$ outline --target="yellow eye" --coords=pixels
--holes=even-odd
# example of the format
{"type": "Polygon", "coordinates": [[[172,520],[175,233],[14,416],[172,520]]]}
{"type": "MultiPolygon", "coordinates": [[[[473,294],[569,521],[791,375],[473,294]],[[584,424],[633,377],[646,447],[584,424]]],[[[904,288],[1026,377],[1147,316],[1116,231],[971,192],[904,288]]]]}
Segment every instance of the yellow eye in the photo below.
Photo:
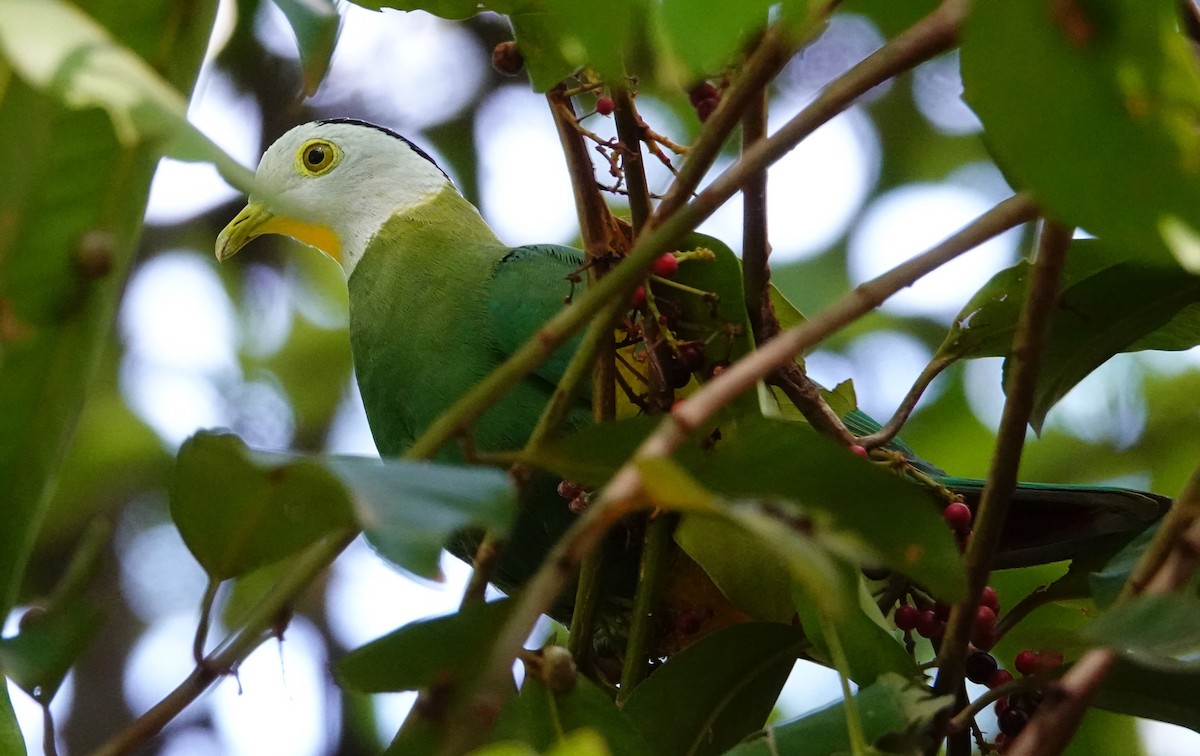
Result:
{"type": "Polygon", "coordinates": [[[302,173],[313,176],[321,175],[331,169],[341,159],[341,151],[331,142],[321,139],[313,139],[304,143],[297,154],[297,164],[302,173]]]}

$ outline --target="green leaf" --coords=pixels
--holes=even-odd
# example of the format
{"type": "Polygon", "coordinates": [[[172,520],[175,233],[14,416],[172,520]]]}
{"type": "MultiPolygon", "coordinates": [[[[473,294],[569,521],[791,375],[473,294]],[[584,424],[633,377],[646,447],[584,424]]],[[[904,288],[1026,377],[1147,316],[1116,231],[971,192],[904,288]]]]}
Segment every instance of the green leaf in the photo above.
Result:
{"type": "Polygon", "coordinates": [[[1189,43],[1179,29],[1178,4],[1170,0],[1102,0],[1048,4],[1042,0],[989,0],[973,4],[962,35],[961,60],[966,99],[984,124],[986,142],[1014,184],[1032,191],[1051,217],[1136,249],[1169,248],[1186,268],[1200,272],[1200,136],[1193,127],[1200,115],[1200,75],[1189,43]],[[1080,124],[1086,124],[1086,138],[1081,138],[1080,124]]]}
{"type": "Polygon", "coordinates": [[[515,496],[505,473],[493,470],[390,459],[341,456],[306,456],[252,451],[237,437],[226,433],[199,432],[181,447],[172,483],[170,512],[187,545],[212,579],[221,580],[242,575],[291,554],[340,528],[361,527],[370,543],[383,557],[404,569],[429,578],[439,577],[438,565],[441,548],[456,532],[472,526],[507,531],[515,512],[515,496]]]}
{"type": "Polygon", "coordinates": [[[274,0],[287,19],[296,37],[302,65],[301,69],[305,92],[309,96],[313,95],[326,75],[338,36],[340,20],[336,7],[332,0],[274,0]]]}
{"type": "MultiPolygon", "coordinates": [[[[887,566],[912,577],[945,600],[952,601],[966,590],[959,552],[931,494],[918,485],[847,452],[806,425],[784,420],[748,416],[719,422],[722,439],[706,451],[687,444],[674,459],[707,488],[726,499],[779,500],[802,504],[809,513],[824,520],[837,538],[824,543],[836,553],[857,563],[887,566]],[[887,516],[881,516],[881,506],[886,507],[887,516]]],[[[588,485],[602,485],[634,451],[656,422],[649,417],[601,424],[553,441],[527,456],[532,463],[588,485]]]]}
{"type": "Polygon", "coordinates": [[[1200,671],[1200,602],[1193,596],[1175,593],[1159,595],[1143,595],[1113,607],[1095,619],[1083,632],[1084,637],[1099,645],[1111,647],[1141,665],[1171,669],[1188,668],[1200,671]]]}
{"type": "Polygon", "coordinates": [[[678,458],[700,481],[727,498],[780,499],[800,503],[816,517],[827,518],[836,540],[825,540],[827,546],[853,562],[887,566],[912,577],[944,600],[953,601],[965,592],[965,580],[958,550],[929,491],[847,451],[803,424],[764,418],[743,418],[735,426],[722,425],[723,438],[709,453],[690,448],[678,458]]]}
{"type": "Polygon", "coordinates": [[[534,674],[527,671],[519,696],[509,702],[501,713],[492,737],[498,741],[516,741],[534,748],[538,754],[558,748],[569,754],[568,745],[580,732],[591,731],[607,749],[604,753],[623,754],[644,754],[652,752],[647,742],[624,711],[618,708],[608,696],[584,676],[578,674],[572,688],[566,692],[554,692],[534,674]]]}
{"type": "Polygon", "coordinates": [[[1091,594],[1097,606],[1102,609],[1108,608],[1116,599],[1157,532],[1157,525],[1148,528],[1130,542],[1116,554],[1100,569],[1089,574],[1088,579],[1091,594]]]}
{"type": "Polygon", "coordinates": [[[795,612],[792,600],[794,586],[800,586],[807,600],[817,605],[818,611],[832,618],[842,618],[851,602],[851,593],[840,584],[836,564],[821,543],[821,529],[798,511],[784,511],[772,502],[722,502],[669,459],[653,458],[637,462],[646,495],[656,508],[689,512],[675,531],[675,540],[686,553],[702,567],[722,593],[741,609],[757,619],[789,623],[795,612]]]}
{"type": "Polygon", "coordinates": [[[348,457],[331,457],[322,462],[353,492],[357,516],[368,542],[382,556],[398,566],[422,576],[433,578],[440,577],[439,562],[441,549],[453,534],[465,528],[476,527],[504,533],[510,528],[517,509],[515,492],[507,475],[499,470],[391,459],[385,460],[348,457]]]}
{"type": "Polygon", "coordinates": [[[187,440],[180,448],[171,484],[170,499],[171,516],[190,551],[212,579],[219,581],[241,575],[294,553],[330,533],[355,524],[350,499],[340,480],[315,462],[290,455],[253,452],[236,436],[225,433],[199,432],[187,440]]]}
{"type": "MultiPolygon", "coordinates": [[[[858,597],[857,608],[833,619],[838,638],[844,650],[849,666],[849,677],[860,686],[869,685],[885,674],[893,673],[909,679],[918,679],[920,674],[913,659],[905,650],[900,641],[885,625],[885,621],[874,599],[859,578],[860,571],[844,564],[838,566],[841,590],[858,597]]],[[[833,661],[815,602],[804,601],[798,596],[795,604],[802,626],[815,648],[815,657],[832,667],[833,661]]]]}
{"type": "MultiPolygon", "coordinates": [[[[859,690],[854,697],[860,713],[864,732],[869,741],[879,743],[893,733],[916,733],[941,710],[952,703],[953,697],[932,698],[928,689],[896,675],[886,675],[875,683],[859,690]]],[[[839,701],[826,708],[787,723],[769,728],[763,733],[729,751],[729,756],[775,756],[779,754],[831,754],[848,753],[851,748],[844,711],[845,702],[839,701]]],[[[915,751],[915,742],[901,736],[902,745],[893,741],[885,750],[892,753],[915,751]]]]}
{"type": "Polygon", "coordinates": [[[410,11],[421,10],[440,17],[452,20],[462,20],[471,17],[488,8],[503,12],[497,6],[503,3],[483,3],[473,0],[350,0],[356,5],[376,11],[386,8],[390,8],[403,11],[410,11]]]}
{"type": "Polygon", "coordinates": [[[673,657],[630,693],[623,710],[648,741],[656,754],[663,756],[722,753],[763,725],[806,640],[799,629],[776,623],[746,623],[728,627],[710,634],[673,657]]]}
{"type": "Polygon", "coordinates": [[[1112,711],[1175,724],[1200,732],[1200,697],[1195,695],[1200,683],[1200,671],[1195,668],[1169,670],[1146,667],[1122,658],[1106,676],[1094,700],[1095,706],[1112,711]]]}
{"type": "MultiPolygon", "coordinates": [[[[1053,315],[1038,385],[1031,424],[1039,433],[1047,413],[1077,383],[1116,353],[1150,348],[1184,350],[1200,344],[1200,314],[1194,308],[1200,300],[1200,279],[1170,264],[1140,261],[1123,249],[1095,240],[1083,240],[1073,243],[1060,300],[1053,315]]],[[[937,353],[939,358],[956,359],[1008,355],[1026,293],[1030,264],[1024,261],[995,275],[962,309],[937,353]]]]}
{"type": "Polygon", "coordinates": [[[41,703],[46,704],[52,700],[70,668],[98,633],[102,625],[102,613],[96,607],[80,602],[53,608],[41,614],[27,615],[18,634],[12,637],[0,639],[0,669],[23,690],[41,703]]]}
{"type": "Polygon", "coordinates": [[[845,595],[836,590],[836,582],[832,577],[834,567],[827,555],[807,545],[796,547],[783,528],[774,521],[759,524],[741,521],[737,514],[730,512],[726,517],[684,516],[674,531],[674,540],[704,571],[725,596],[740,610],[757,620],[789,623],[796,613],[792,587],[794,581],[800,581],[809,592],[821,597],[828,609],[831,601],[838,612],[848,602],[845,595]],[[767,543],[757,535],[759,530],[784,532],[767,543]],[[799,548],[806,548],[802,553],[793,553],[799,548]]]}
{"type": "MultiPolygon", "coordinates": [[[[136,250],[150,182],[159,154],[157,144],[122,145],[102,112],[67,110],[54,99],[74,74],[88,72],[88,59],[80,58],[59,78],[47,81],[45,68],[72,39],[79,39],[79,25],[100,35],[99,27],[75,8],[50,0],[0,0],[0,78],[5,82],[0,100],[0,140],[21,147],[9,151],[0,188],[3,228],[0,238],[0,317],[5,335],[0,346],[0,501],[5,503],[4,527],[0,529],[0,616],[5,616],[13,604],[63,456],[69,446],[104,346],[109,342],[115,310],[136,250]],[[42,94],[20,78],[28,68],[38,68],[36,80],[51,89],[42,94]]],[[[121,42],[151,62],[138,64],[145,71],[156,70],[175,86],[187,91],[193,85],[208,38],[216,2],[198,2],[179,7],[176,2],[145,0],[132,15],[124,4],[91,2],[102,22],[119,31],[121,42]]]]}
{"type": "MultiPolygon", "coordinates": [[[[187,100],[136,53],[114,40],[105,28],[76,7],[59,0],[0,0],[0,50],[26,82],[74,109],[100,107],[108,113],[119,142],[127,149],[151,142],[163,153],[184,160],[212,162],[228,183],[248,193],[252,187],[252,173],[236,162],[187,120],[187,100]]],[[[202,28],[207,31],[212,4],[198,17],[205,18],[202,28]]],[[[183,80],[190,86],[192,76],[183,80]]]]}
{"type": "Polygon", "coordinates": [[[490,649],[490,642],[507,619],[512,604],[508,601],[472,604],[451,615],[410,623],[349,653],[335,664],[335,675],[340,685],[347,689],[370,693],[424,689],[435,683],[467,677],[481,667],[490,649]]]}
{"type": "Polygon", "coordinates": [[[762,0],[743,2],[707,3],[690,0],[663,0],[661,8],[662,26],[670,48],[690,69],[695,78],[715,73],[738,52],[750,34],[758,31],[766,25],[769,10],[773,3],[762,0]]]}
{"type": "Polygon", "coordinates": [[[25,756],[27,752],[23,735],[20,729],[11,701],[7,685],[2,685],[0,689],[0,752],[17,756],[25,756]]]}
{"type": "Polygon", "coordinates": [[[1063,752],[1063,756],[1092,756],[1099,753],[1118,753],[1127,756],[1148,756],[1142,744],[1138,729],[1138,723],[1135,718],[1112,713],[1089,706],[1079,727],[1063,752]]]}

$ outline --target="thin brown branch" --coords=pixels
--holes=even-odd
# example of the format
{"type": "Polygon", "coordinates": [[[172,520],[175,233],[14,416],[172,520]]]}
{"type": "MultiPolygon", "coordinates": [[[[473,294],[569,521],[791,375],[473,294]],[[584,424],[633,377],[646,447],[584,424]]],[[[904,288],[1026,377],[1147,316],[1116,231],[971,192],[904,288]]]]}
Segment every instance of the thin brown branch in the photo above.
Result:
{"type": "Polygon", "coordinates": [[[612,94],[615,105],[614,114],[619,142],[618,149],[621,159],[621,166],[628,192],[634,240],[638,236],[651,212],[650,200],[641,147],[643,136],[643,130],[633,97],[627,87],[613,87],[612,94]]]}
{"type": "Polygon", "coordinates": [[[722,147],[739,122],[741,114],[785,65],[802,42],[791,38],[779,29],[773,28],[767,31],[741,68],[738,77],[723,94],[720,106],[709,116],[695,143],[689,148],[687,158],[650,222],[653,227],[659,225],[687,203],[718,156],[722,147]]]}
{"type": "Polygon", "coordinates": [[[966,599],[952,608],[939,652],[939,673],[934,686],[935,693],[942,696],[962,685],[967,646],[983,589],[986,585],[1007,517],[1011,496],[1017,485],[1017,475],[1049,326],[1058,301],[1061,277],[1071,239],[1071,229],[1047,222],[1042,229],[1027,296],[1022,309],[1013,343],[1006,386],[1006,398],[990,468],[975,518],[972,536],[964,555],[968,592],[966,599]]]}
{"type": "Polygon", "coordinates": [[[280,581],[251,611],[243,627],[226,637],[180,685],[131,724],[99,748],[92,756],[117,756],[134,752],[156,735],[179,713],[208,689],[213,683],[233,670],[256,648],[269,638],[278,618],[351,541],[358,534],[354,531],[327,537],[309,547],[295,558],[291,569],[280,581]]]}
{"type": "MultiPolygon", "coordinates": [[[[779,325],[771,304],[769,293],[771,275],[769,261],[770,247],[769,243],[767,201],[768,173],[765,167],[750,176],[742,186],[743,212],[742,247],[743,292],[748,314],[756,340],[765,341],[779,331],[779,325]]],[[[742,118],[742,151],[744,152],[766,138],[767,120],[767,96],[765,90],[759,90],[748,106],[742,118]]]]}
{"type": "Polygon", "coordinates": [[[915,381],[893,415],[881,429],[873,433],[859,438],[857,442],[867,450],[888,444],[899,432],[915,408],[920,398],[933,380],[947,367],[955,362],[954,358],[935,357],[925,367],[915,381]]]}

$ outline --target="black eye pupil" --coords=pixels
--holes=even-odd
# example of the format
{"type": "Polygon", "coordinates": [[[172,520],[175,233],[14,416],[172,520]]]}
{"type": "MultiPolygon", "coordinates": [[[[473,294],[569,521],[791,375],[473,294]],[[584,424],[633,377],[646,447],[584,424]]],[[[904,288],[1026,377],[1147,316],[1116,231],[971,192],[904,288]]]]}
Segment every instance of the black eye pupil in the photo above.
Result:
{"type": "Polygon", "coordinates": [[[325,152],[323,148],[319,147],[312,147],[307,153],[306,157],[309,164],[313,166],[319,166],[325,159],[325,152]]]}

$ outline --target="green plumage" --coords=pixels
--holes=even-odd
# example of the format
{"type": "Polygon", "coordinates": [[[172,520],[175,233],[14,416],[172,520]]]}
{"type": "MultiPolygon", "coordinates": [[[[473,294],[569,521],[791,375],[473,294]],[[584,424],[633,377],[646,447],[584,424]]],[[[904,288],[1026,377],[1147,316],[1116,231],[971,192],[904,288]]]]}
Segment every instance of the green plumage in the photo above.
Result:
{"type": "MultiPolygon", "coordinates": [[[[582,264],[582,255],[574,249],[548,245],[514,248],[504,246],[466,200],[449,186],[433,201],[393,216],[369,245],[349,281],[351,343],[358,379],[371,429],[382,455],[400,455],[426,426],[497,365],[561,307],[572,286],[565,276],[582,264]]],[[[569,359],[572,346],[568,344],[482,417],[471,431],[478,448],[494,451],[520,449],[569,359]]],[[[581,399],[581,410],[569,419],[575,426],[586,421],[586,400],[581,399]]],[[[442,454],[457,459],[456,449],[448,446],[442,454]]]]}

